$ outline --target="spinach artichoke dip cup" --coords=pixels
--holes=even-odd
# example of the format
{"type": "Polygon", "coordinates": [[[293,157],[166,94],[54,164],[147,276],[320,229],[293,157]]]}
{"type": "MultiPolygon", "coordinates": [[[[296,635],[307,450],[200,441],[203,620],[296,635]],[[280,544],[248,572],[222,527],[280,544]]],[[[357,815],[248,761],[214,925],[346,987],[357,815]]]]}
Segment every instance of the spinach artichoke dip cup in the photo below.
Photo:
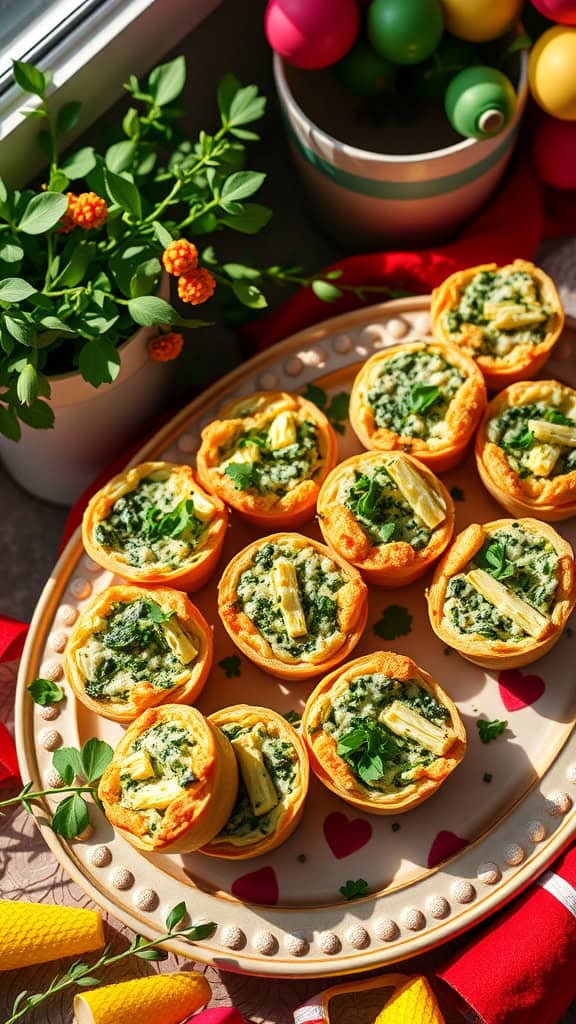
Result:
{"type": "Polygon", "coordinates": [[[320,682],[307,701],[302,721],[303,735],[309,750],[312,770],[325,786],[348,803],[369,813],[381,815],[406,812],[429,798],[462,760],[466,749],[466,732],[456,706],[438,683],[409,657],[382,650],[354,660],[331,673],[320,682]]]}
{"type": "Polygon", "coordinates": [[[501,267],[494,263],[476,266],[450,275],[432,294],[431,308],[433,333],[438,339],[457,345],[476,361],[485,378],[488,389],[492,391],[533,376],[545,363],[564,326],[564,311],[556,288],[550,277],[532,263],[521,259],[501,267]]]}
{"type": "Polygon", "coordinates": [[[452,498],[440,480],[424,464],[402,452],[373,452],[354,456],[339,464],[323,483],[318,500],[317,511],[323,537],[335,552],[358,568],[366,582],[381,586],[393,587],[406,585],[421,577],[440,556],[452,538],[455,514],[452,498]]]}
{"type": "Polygon", "coordinates": [[[222,409],[219,419],[209,424],[202,432],[202,443],[197,456],[198,477],[209,492],[216,495],[246,520],[267,530],[295,528],[313,517],[320,485],[337,461],[337,442],[335,432],[322,412],[310,402],[300,396],[284,392],[260,392],[229,403],[222,409]]]}
{"type": "Polygon", "coordinates": [[[165,588],[141,588],[130,585],[116,585],[103,590],[83,609],[71,634],[65,653],[65,674],[80,702],[99,715],[120,722],[131,722],[146,709],[164,703],[192,704],[199,695],[209,675],[213,658],[213,631],[199,610],[184,593],[165,588]]]}
{"type": "Polygon", "coordinates": [[[531,517],[517,520],[503,519],[483,524],[472,524],[458,535],[437,566],[427,595],[429,616],[433,630],[442,641],[476,664],[494,670],[518,667],[534,662],[548,652],[559,640],[576,600],[574,557],[571,546],[549,525],[531,517]]]}
{"type": "Polygon", "coordinates": [[[307,749],[300,736],[282,715],[268,708],[239,705],[220,710],[209,716],[210,723],[219,728],[231,743],[238,761],[240,780],[237,799],[229,819],[220,833],[199,851],[208,855],[233,860],[248,859],[266,854],[287,840],[297,826],[303,813],[309,782],[309,766],[307,749]]]}
{"type": "Polygon", "coordinates": [[[435,471],[444,471],[456,465],[464,456],[486,406],[487,397],[483,376],[473,359],[456,346],[435,340],[428,342],[421,341],[393,346],[375,354],[363,366],[354,380],[350,402],[350,422],[364,448],[375,451],[405,451],[435,471]]]}
{"type": "Polygon", "coordinates": [[[137,849],[159,853],[187,853],[195,851],[218,835],[228,820],[236,799],[238,786],[238,768],[233,748],[223,732],[213,725],[195,708],[178,705],[165,705],[144,712],[128,729],[116,747],[113,758],[103,774],[98,791],[106,816],[116,831],[137,849]]]}
{"type": "Polygon", "coordinates": [[[127,469],[114,477],[92,497],[84,513],[82,531],[84,547],[91,558],[105,569],[135,583],[173,585],[190,592],[201,588],[215,571],[223,546],[228,520],[227,508],[218,498],[205,493],[196,480],[190,466],[161,462],[147,462],[127,469]]]}
{"type": "Polygon", "coordinates": [[[477,434],[475,450],[477,468],[483,484],[496,501],[514,516],[534,515],[548,522],[566,519],[576,514],[576,390],[554,380],[536,380],[516,383],[501,391],[489,404],[477,434]]]}
{"type": "Polygon", "coordinates": [[[344,660],[359,642],[367,620],[367,589],[358,571],[317,541],[296,533],[278,533],[253,542],[237,554],[226,567],[219,584],[218,610],[225,629],[243,654],[270,675],[290,680],[304,680],[320,674],[344,660]]]}

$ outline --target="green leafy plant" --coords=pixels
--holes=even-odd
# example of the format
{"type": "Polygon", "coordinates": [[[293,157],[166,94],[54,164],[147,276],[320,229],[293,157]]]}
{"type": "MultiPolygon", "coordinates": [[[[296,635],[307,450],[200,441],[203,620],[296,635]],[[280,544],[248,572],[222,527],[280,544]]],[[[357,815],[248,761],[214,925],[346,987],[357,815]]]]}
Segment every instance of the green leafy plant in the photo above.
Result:
{"type": "Polygon", "coordinates": [[[367,719],[356,725],[338,740],[337,752],[363,782],[369,785],[383,777],[385,760],[395,754],[398,748],[396,742],[390,733],[367,719]]]}
{"type": "Polygon", "coordinates": [[[33,701],[41,706],[49,706],[58,703],[63,700],[65,695],[63,689],[56,683],[51,680],[38,677],[34,679],[28,686],[27,689],[31,696],[33,701]]]}
{"type": "Polygon", "coordinates": [[[497,720],[477,719],[476,724],[481,742],[487,743],[496,738],[506,729],[508,724],[507,720],[497,720]]]}
{"type": "Polygon", "coordinates": [[[381,617],[373,626],[374,633],[379,637],[386,640],[392,640],[401,636],[407,635],[411,632],[412,622],[412,617],[407,608],[403,606],[395,605],[389,605],[383,611],[381,617]]]}
{"type": "Polygon", "coordinates": [[[222,660],[218,662],[219,667],[224,671],[226,678],[240,677],[241,671],[241,660],[239,656],[235,655],[231,655],[222,659],[222,660]]]}
{"type": "Polygon", "coordinates": [[[415,385],[411,391],[411,395],[412,411],[417,413],[425,411],[432,406],[439,396],[440,392],[439,387],[432,385],[415,385]]]}
{"type": "Polygon", "coordinates": [[[91,963],[76,961],[63,973],[56,975],[52,980],[45,991],[32,994],[27,991],[20,992],[12,1007],[11,1015],[4,1024],[14,1024],[33,1009],[49,1000],[52,996],[67,989],[79,987],[93,988],[103,983],[98,975],[101,971],[132,956],[151,961],[162,961],[168,958],[168,953],[161,945],[167,941],[176,938],[192,943],[198,942],[210,937],[216,929],[216,924],[212,922],[188,927],[179,928],[187,913],[186,903],[182,902],[171,909],[165,920],[166,931],[153,940],[147,940],[137,934],[129,947],[117,954],[111,954],[111,948],[108,944],[99,958],[91,963]]]}
{"type": "Polygon", "coordinates": [[[498,542],[492,542],[486,548],[481,551],[479,562],[482,568],[496,579],[501,580],[511,577],[514,573],[514,564],[506,558],[505,546],[498,542]]]}
{"type": "Polygon", "coordinates": [[[368,895],[369,888],[367,880],[362,879],[355,880],[348,880],[341,886],[339,891],[346,900],[351,900],[368,895]]]}

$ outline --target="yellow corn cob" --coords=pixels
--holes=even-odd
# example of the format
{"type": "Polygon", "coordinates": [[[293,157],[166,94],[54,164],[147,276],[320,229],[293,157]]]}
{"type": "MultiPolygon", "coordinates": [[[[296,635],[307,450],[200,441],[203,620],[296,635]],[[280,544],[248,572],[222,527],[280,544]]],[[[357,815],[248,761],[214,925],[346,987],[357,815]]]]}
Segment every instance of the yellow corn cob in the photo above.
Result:
{"type": "MultiPolygon", "coordinates": [[[[375,1024],[445,1024],[444,1018],[439,1008],[434,995],[425,977],[415,977],[396,990],[376,1019],[375,1024]]],[[[79,1019],[78,1024],[84,1024],[79,1019]]]]}
{"type": "Polygon", "coordinates": [[[99,912],[91,910],[32,903],[0,900],[0,972],[103,949],[105,943],[102,922],[99,912]]]}
{"type": "Polygon", "coordinates": [[[211,989],[204,976],[196,972],[152,976],[86,991],[75,996],[73,1005],[77,1024],[178,1024],[205,1005],[211,997],[211,989]]]}

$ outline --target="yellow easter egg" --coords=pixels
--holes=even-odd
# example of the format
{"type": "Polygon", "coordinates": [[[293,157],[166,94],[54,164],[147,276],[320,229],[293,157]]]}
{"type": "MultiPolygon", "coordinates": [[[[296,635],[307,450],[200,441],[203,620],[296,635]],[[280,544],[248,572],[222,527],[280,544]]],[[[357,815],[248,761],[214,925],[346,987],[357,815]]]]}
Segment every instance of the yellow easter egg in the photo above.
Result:
{"type": "Polygon", "coordinates": [[[529,62],[529,79],[531,92],[535,100],[547,113],[561,120],[576,121],[576,28],[559,25],[549,29],[539,38],[530,55],[529,62]]]}
{"type": "Polygon", "coordinates": [[[473,42],[482,42],[494,39],[504,34],[513,24],[518,17],[524,0],[441,0],[446,30],[458,38],[473,42]]]}

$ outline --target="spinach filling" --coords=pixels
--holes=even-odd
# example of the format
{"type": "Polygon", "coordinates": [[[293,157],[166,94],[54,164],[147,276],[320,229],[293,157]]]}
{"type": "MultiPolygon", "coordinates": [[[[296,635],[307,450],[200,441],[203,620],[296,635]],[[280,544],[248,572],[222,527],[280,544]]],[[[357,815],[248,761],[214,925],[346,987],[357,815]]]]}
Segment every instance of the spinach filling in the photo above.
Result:
{"type": "Polygon", "coordinates": [[[158,477],[143,478],[134,490],[117,499],[112,506],[106,518],[96,526],[95,537],[97,542],[110,550],[119,552],[128,565],[138,567],[158,563],[176,568],[195,551],[202,539],[207,526],[195,515],[193,498],[179,500],[169,486],[169,477],[163,474],[158,477]]]}
{"type": "Polygon", "coordinates": [[[129,603],[120,602],[113,604],[106,618],[105,628],[93,634],[82,650],[77,653],[86,677],[85,690],[88,696],[99,701],[129,702],[132,686],[142,680],[148,680],[156,690],[171,689],[181,675],[184,667],[172,651],[161,624],[172,616],[163,613],[159,605],[152,601],[137,600],[129,603]]]}
{"type": "Polygon", "coordinates": [[[460,335],[464,325],[473,325],[481,328],[481,336],[475,337],[471,344],[475,355],[485,354],[494,357],[505,357],[519,344],[540,344],[545,337],[552,311],[544,304],[537,282],[526,271],[516,271],[511,273],[499,271],[482,271],[474,276],[467,286],[462,290],[458,307],[445,313],[445,325],[448,332],[456,337],[460,335]],[[528,323],[507,327],[498,326],[498,310],[501,305],[518,307],[519,316],[528,318],[528,323]]]}
{"type": "MultiPolygon", "coordinates": [[[[182,789],[186,789],[197,780],[192,767],[193,748],[197,745],[195,740],[182,726],[169,722],[160,722],[144,732],[131,745],[129,755],[141,753],[149,764],[151,774],[145,778],[136,779],[126,770],[120,773],[121,793],[120,803],[129,808],[135,796],[140,791],[157,783],[175,783],[182,789]]],[[[149,832],[152,836],[160,829],[166,809],[151,808],[140,812],[145,818],[149,832]]]]}
{"type": "Polygon", "coordinates": [[[258,816],[254,814],[245,783],[240,772],[238,795],[229,819],[217,838],[235,837],[239,839],[251,838],[256,841],[269,835],[276,830],[279,816],[279,812],[283,810],[282,798],[290,795],[295,788],[297,775],[297,754],[292,744],[269,734],[263,724],[253,728],[244,728],[232,723],[219,727],[229,740],[252,731],[257,731],[261,739],[261,747],[264,763],[278,795],[279,805],[265,814],[258,816]]]}
{"type": "Polygon", "coordinates": [[[449,404],[466,379],[458,368],[448,363],[443,357],[425,349],[398,355],[385,361],[372,383],[367,398],[377,427],[392,431],[400,436],[426,439],[430,437],[441,437],[445,429],[444,421],[449,404]]]}
{"type": "Polygon", "coordinates": [[[449,711],[415,680],[403,682],[380,673],[373,673],[353,680],[344,692],[332,699],[330,712],[321,727],[335,739],[339,756],[345,761],[356,778],[367,788],[381,793],[392,792],[410,785],[414,778],[415,769],[426,767],[437,759],[433,753],[413,740],[393,733],[379,718],[380,714],[395,701],[400,702],[438,727],[446,726],[449,711]]]}
{"type": "Polygon", "coordinates": [[[354,480],[345,482],[341,488],[339,499],[353,514],[355,519],[363,528],[373,546],[395,542],[406,542],[415,550],[420,550],[428,545],[433,533],[416,514],[386,470],[383,465],[375,468],[369,467],[366,472],[354,471],[354,480]]]}
{"type": "MultiPolygon", "coordinates": [[[[499,446],[505,453],[510,466],[520,478],[537,477],[542,475],[537,472],[538,464],[530,453],[539,445],[528,425],[529,420],[544,420],[550,423],[572,427],[576,427],[576,418],[567,416],[555,407],[543,401],[520,406],[510,407],[489,422],[487,430],[488,439],[499,446]]],[[[550,479],[576,471],[576,448],[559,445],[553,446],[558,449],[558,456],[551,470],[544,475],[550,479]]]]}
{"type": "Polygon", "coordinates": [[[518,522],[496,531],[486,542],[463,572],[452,577],[447,588],[444,613],[459,632],[465,634],[475,634],[491,640],[516,642],[526,637],[527,633],[483,597],[466,579],[467,571],[479,567],[502,582],[510,590],[544,615],[550,616],[555,603],[558,580],[557,576],[559,557],[550,543],[543,538],[524,530],[518,522]]]}
{"type": "Polygon", "coordinates": [[[347,582],[343,572],[336,564],[310,547],[296,549],[282,544],[266,543],[255,555],[251,566],[240,575],[237,591],[237,606],[248,616],[276,653],[300,659],[323,648],[328,640],[340,631],[338,606],[336,594],[347,582]],[[272,588],[270,572],[277,558],[287,559],[294,564],[300,597],[307,627],[306,635],[294,639],[289,636],[279,605],[272,588]]]}
{"type": "Polygon", "coordinates": [[[266,429],[254,429],[241,433],[232,443],[219,451],[221,465],[226,463],[223,472],[233,480],[237,490],[254,492],[260,495],[272,494],[280,499],[302,481],[313,478],[320,469],[321,462],[316,425],[308,421],[295,424],[295,442],[279,448],[271,448],[269,434],[266,429]],[[246,449],[254,456],[249,461],[245,461],[246,449]]]}

